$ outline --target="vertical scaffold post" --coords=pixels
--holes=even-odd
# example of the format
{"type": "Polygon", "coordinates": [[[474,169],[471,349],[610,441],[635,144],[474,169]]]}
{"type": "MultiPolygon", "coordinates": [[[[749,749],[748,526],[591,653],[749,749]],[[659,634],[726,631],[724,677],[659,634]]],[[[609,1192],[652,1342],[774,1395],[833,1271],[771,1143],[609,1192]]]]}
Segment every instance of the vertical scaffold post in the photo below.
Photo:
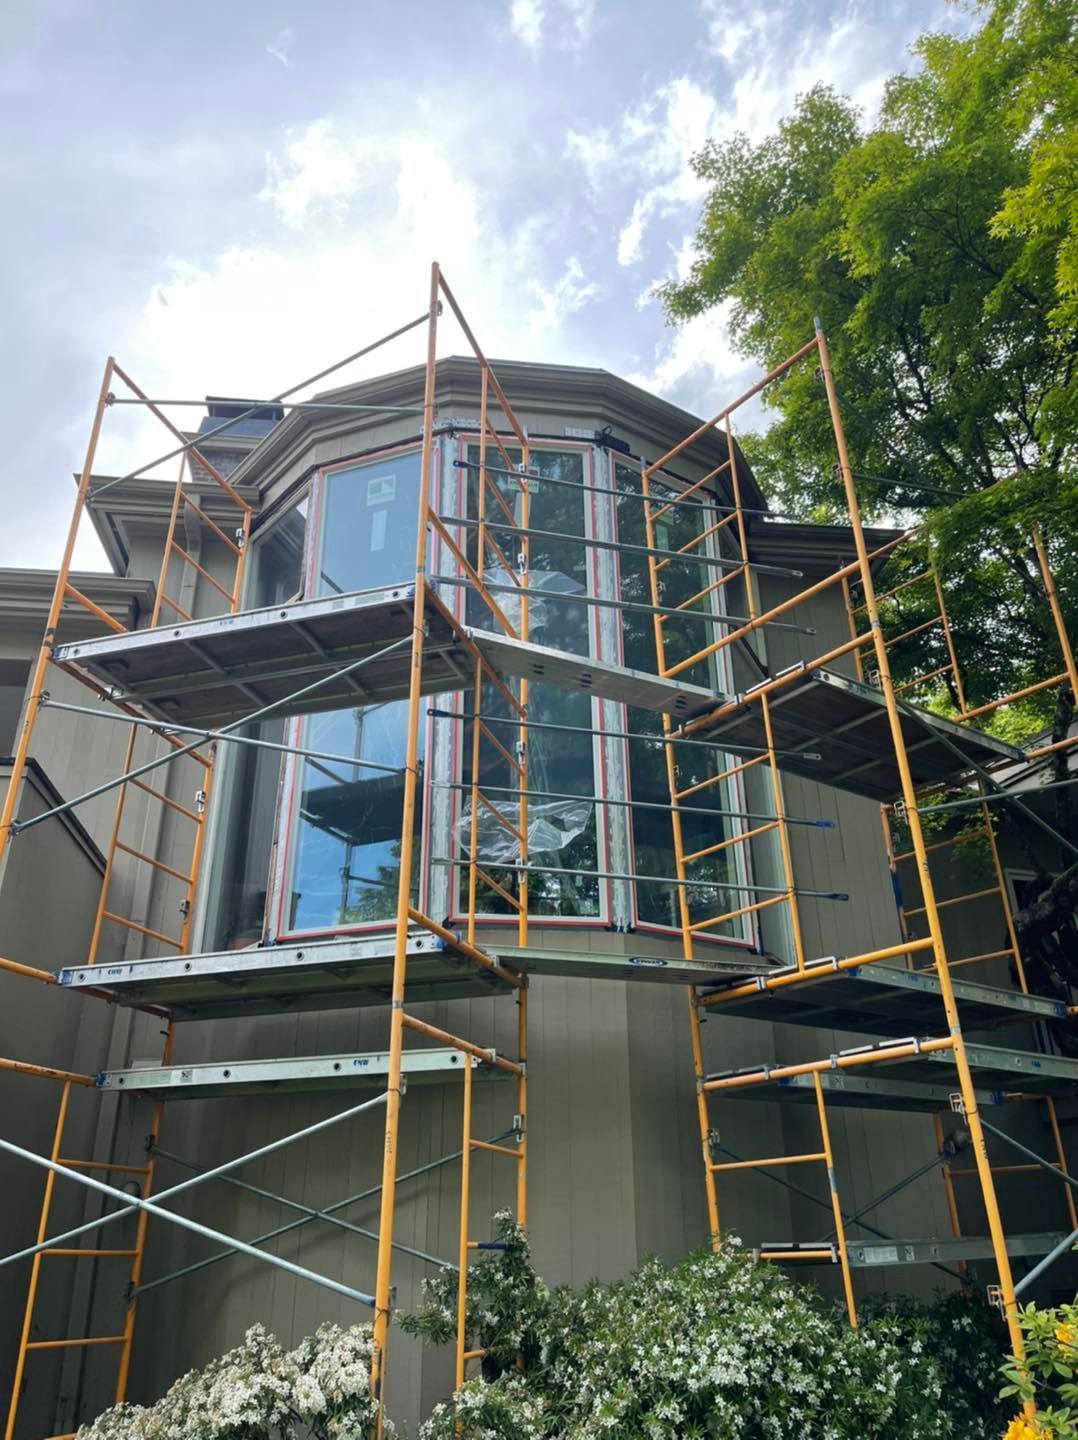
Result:
{"type": "Polygon", "coordinates": [[[824,332],[817,324],[816,342],[859,566],[865,607],[870,627],[911,836],[921,880],[924,905],[960,1089],[986,1212],[1006,1322],[1013,1354],[1021,1361],[1024,1352],[1006,1240],[960,1019],[955,998],[909,761],[890,669],[888,652],[882,633],[874,583],[848,451],[824,332]]]}
{"type": "Polygon", "coordinates": [[[44,633],[30,680],[7,790],[0,812],[0,869],[13,832],[12,828],[34,728],[40,711],[47,669],[60,621],[79,526],[86,505],[96,452],[115,368],[115,360],[110,356],[106,361],[63,554],[54,587],[44,633]]]}
{"type": "Polygon", "coordinates": [[[386,1112],[375,1297],[371,1385],[378,1412],[373,1433],[380,1438],[383,1427],[387,1343],[391,1314],[391,1268],[401,1091],[404,1003],[418,777],[418,748],[422,686],[427,544],[433,464],[433,422],[435,398],[435,372],[440,271],[437,261],[431,267],[421,460],[415,563],[415,582],[399,875],[392,984],[386,1112]]]}
{"type": "Polygon", "coordinates": [[[1042,580],[1059,642],[1075,704],[1078,705],[1078,665],[1062,611],[1042,534],[1039,525],[1035,524],[1031,530],[1042,580]]]}
{"type": "MultiPolygon", "coordinates": [[[[717,1251],[720,1241],[720,1221],[715,1177],[712,1167],[710,1122],[707,1096],[703,1088],[706,1072],[704,1061],[700,1012],[694,987],[688,987],[686,991],[699,1132],[711,1248],[717,1251]]],[[[687,871],[679,806],[676,758],[670,737],[673,728],[671,718],[663,713],[662,720],[663,746],[670,799],[675,875],[678,881],[677,900],[683,958],[692,962],[694,944],[688,900],[687,871]]],[[[657,671],[661,675],[666,668],[664,634],[662,622],[659,574],[654,553],[647,558],[651,604],[654,608],[653,621],[657,671]]],[[[643,466],[641,472],[642,501],[645,525],[645,542],[650,552],[657,549],[652,506],[649,467],[643,466]]]]}
{"type": "MultiPolygon", "coordinates": [[[[759,700],[768,758],[767,763],[778,838],[795,961],[799,972],[805,969],[804,945],[795,882],[788,827],[786,823],[785,804],[775,750],[770,701],[765,693],[759,700]]],[[[758,607],[749,562],[749,553],[737,462],[730,418],[728,413],[725,420],[725,431],[738,533],[743,568],[747,613],[752,623],[758,619],[758,607]]]]}

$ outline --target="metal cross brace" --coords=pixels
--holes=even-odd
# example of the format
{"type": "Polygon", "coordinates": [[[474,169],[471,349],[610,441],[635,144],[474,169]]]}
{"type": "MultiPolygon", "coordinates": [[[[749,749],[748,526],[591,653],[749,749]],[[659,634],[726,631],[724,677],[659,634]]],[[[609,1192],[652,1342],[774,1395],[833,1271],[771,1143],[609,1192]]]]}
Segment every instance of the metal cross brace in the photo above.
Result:
{"type": "MultiPolygon", "coordinates": [[[[120,1209],[19,1251],[0,1258],[0,1268],[63,1244],[76,1237],[97,1230],[139,1209],[147,1209],[179,1222],[180,1218],[160,1208],[165,1200],[236,1168],[274,1152],[296,1141],[320,1132],[387,1101],[388,1091],[375,1097],[246,1153],[199,1175],[159,1193],[152,1202],[129,1196],[125,1191],[94,1181],[89,1186],[125,1202],[120,1209]]],[[[81,1176],[63,1166],[58,1166],[1,1138],[0,1147],[60,1173],[81,1180],[81,1176]]],[[[242,1249],[245,1242],[234,1242],[228,1237],[214,1234],[211,1238],[221,1239],[242,1249]]],[[[268,1259],[262,1251],[253,1252],[268,1259]]]]}

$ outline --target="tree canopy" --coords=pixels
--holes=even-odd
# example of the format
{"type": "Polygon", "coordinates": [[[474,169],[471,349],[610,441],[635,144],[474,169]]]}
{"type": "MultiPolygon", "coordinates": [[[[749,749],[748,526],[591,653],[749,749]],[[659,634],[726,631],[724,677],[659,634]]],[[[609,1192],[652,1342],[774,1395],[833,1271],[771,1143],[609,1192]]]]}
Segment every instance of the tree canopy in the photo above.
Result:
{"type": "MultiPolygon", "coordinates": [[[[756,145],[743,136],[705,145],[693,165],[710,187],[695,238],[695,259],[686,277],[660,288],[669,319],[675,323],[725,304],[735,343],[745,355],[770,368],[804,344],[818,316],[828,340],[861,500],[867,519],[924,519],[940,560],[972,707],[1059,669],[1059,652],[1029,536],[1032,522],[1042,520],[1064,609],[1072,623],[1078,613],[1078,46],[1076,0],[984,0],[971,34],[926,34],[915,44],[910,72],[891,77],[871,126],[849,100],[823,84],[803,95],[774,133],[756,145]]],[[[825,396],[811,365],[795,367],[768,392],[769,428],[740,438],[773,504],[787,513],[821,521],[846,519],[825,396]]],[[[896,666],[900,677],[934,667],[943,639],[928,631],[896,666]]],[[[1030,701],[1029,728],[1047,723],[1055,697],[1049,692],[1030,701]]],[[[894,618],[912,628],[926,599],[912,592],[894,618]]],[[[941,680],[937,700],[958,709],[941,680]]]]}

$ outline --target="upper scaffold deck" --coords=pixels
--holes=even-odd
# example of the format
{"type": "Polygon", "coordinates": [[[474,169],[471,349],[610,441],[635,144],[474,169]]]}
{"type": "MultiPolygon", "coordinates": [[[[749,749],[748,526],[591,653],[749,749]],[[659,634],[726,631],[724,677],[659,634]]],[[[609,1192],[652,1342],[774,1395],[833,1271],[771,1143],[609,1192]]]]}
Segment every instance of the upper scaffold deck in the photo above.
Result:
{"type": "MultiPolygon", "coordinates": [[[[212,953],[143,959],[117,964],[63,968],[57,975],[61,986],[105,996],[128,1007],[155,1007],[179,1022],[297,1011],[386,1005],[390,1002],[393,961],[393,935],[362,938],[336,938],[212,953]]],[[[495,951],[490,958],[507,971],[687,984],[713,983],[721,974],[744,976],[767,966],[757,957],[706,958],[695,961],[527,948],[495,951]]],[[[409,937],[406,999],[417,1002],[511,993],[514,988],[495,972],[480,967],[440,938],[418,930],[409,937]]]]}
{"type": "MultiPolygon", "coordinates": [[[[310,713],[407,697],[411,665],[408,641],[413,623],[414,585],[405,585],[312,599],[150,629],[108,635],[55,648],[56,661],[78,667],[116,696],[137,704],[154,716],[175,723],[213,728],[280,701],[280,714],[310,713]],[[397,642],[399,647],[350,673],[340,673],[397,642]],[[318,681],[317,687],[295,701],[287,698],[318,681]]],[[[425,590],[423,692],[429,694],[459,690],[472,684],[477,654],[505,674],[543,679],[556,686],[690,720],[723,700],[709,690],[476,629],[465,629],[429,589],[425,590]]]]}
{"type": "MultiPolygon", "coordinates": [[[[58,972],[59,983],[72,989],[103,995],[124,1006],[159,1008],[178,1021],[211,1019],[390,1004],[394,950],[391,936],[322,940],[193,955],[171,956],[105,965],[69,967],[58,972]]],[[[514,987],[492,971],[478,966],[439,937],[420,932],[409,935],[406,999],[417,1002],[513,993],[514,987]]]]}
{"type": "MultiPolygon", "coordinates": [[[[875,687],[821,668],[809,670],[800,664],[793,679],[768,691],[770,713],[780,768],[870,798],[886,802],[901,794],[901,782],[883,693],[875,687]],[[797,752],[811,752],[820,759],[800,761],[797,752]]],[[[911,706],[903,706],[901,721],[906,748],[915,787],[950,781],[964,773],[963,758],[982,767],[1002,760],[1022,762],[1022,752],[998,739],[911,706]]],[[[695,729],[694,736],[737,745],[761,746],[767,743],[760,705],[749,691],[719,713],[715,722],[695,729]]]]}
{"type": "MultiPolygon", "coordinates": [[[[281,706],[280,714],[308,713],[406,697],[409,685],[410,647],[406,643],[413,625],[414,585],[401,585],[318,598],[102,637],[56,647],[54,659],[80,668],[101,684],[157,717],[180,724],[214,727],[289,697],[300,688],[322,681],[309,695],[281,706]],[[349,674],[337,673],[396,643],[399,647],[349,674]]],[[[450,612],[428,590],[425,607],[424,689],[429,693],[457,689],[466,683],[475,663],[450,612]]]]}
{"type": "MultiPolygon", "coordinates": [[[[880,963],[870,963],[837,972],[827,962],[809,967],[809,979],[791,984],[773,985],[783,972],[771,971],[772,988],[766,988],[762,979],[753,990],[734,982],[730,988],[738,992],[723,1000],[722,989],[715,991],[710,1013],[886,1036],[902,1036],[937,1027],[943,1012],[939,979],[932,971],[918,971],[880,963]]],[[[964,1028],[974,1031],[1017,1022],[1066,1018],[1066,1006],[1062,1002],[1000,986],[992,986],[952,977],[952,986],[964,1028]]]]}

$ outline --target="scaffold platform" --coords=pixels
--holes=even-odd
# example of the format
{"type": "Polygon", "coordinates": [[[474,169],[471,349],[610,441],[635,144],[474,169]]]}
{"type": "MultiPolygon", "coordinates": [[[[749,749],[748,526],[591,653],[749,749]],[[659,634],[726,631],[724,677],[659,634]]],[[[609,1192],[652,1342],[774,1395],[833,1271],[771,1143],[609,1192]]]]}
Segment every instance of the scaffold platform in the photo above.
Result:
{"type": "MultiPolygon", "coordinates": [[[[817,968],[820,976],[782,985],[774,983],[792,970],[776,971],[755,981],[757,989],[733,983],[728,988],[737,992],[724,999],[723,988],[708,992],[710,1013],[736,1015],[743,1018],[889,1036],[906,1036],[936,1027],[943,1012],[938,975],[929,970],[914,970],[881,963],[870,963],[836,971],[832,962],[816,962],[807,968],[810,978],[817,968]]],[[[1067,1007],[1062,1001],[952,977],[951,981],[964,1028],[975,1031],[1024,1020],[1066,1019],[1067,1007]]]]}
{"type": "MultiPolygon", "coordinates": [[[[392,934],[368,938],[342,938],[62,969],[57,975],[60,984],[73,990],[97,993],[127,1007],[155,1007],[182,1021],[390,1004],[394,949],[392,934]]],[[[416,932],[409,936],[406,999],[417,1002],[513,993],[513,987],[435,935],[416,932]]]]}
{"type": "Polygon", "coordinates": [[[678,956],[662,956],[639,953],[631,955],[581,950],[562,950],[531,946],[524,948],[497,945],[496,958],[513,970],[542,975],[666,984],[709,985],[719,976],[744,978],[771,972],[774,967],[758,955],[734,950],[705,957],[696,954],[691,961],[678,956]]]}
{"type": "MultiPolygon", "coordinates": [[[[299,688],[323,681],[308,695],[281,706],[280,714],[308,713],[403,698],[408,696],[415,585],[402,585],[300,600],[281,605],[99,637],[56,647],[52,655],[58,664],[75,666],[111,693],[165,721],[211,727],[240,719],[259,708],[287,700],[299,688]],[[370,661],[354,674],[340,673],[398,642],[396,650],[370,661]]],[[[429,589],[425,592],[423,688],[427,694],[461,689],[474,677],[474,659],[452,614],[429,589]]]]}
{"type": "MultiPolygon", "coordinates": [[[[992,1089],[1000,1095],[1050,1095],[1066,1098],[1078,1097],[1078,1058],[976,1043],[966,1041],[966,1055],[976,1085],[992,1089]]],[[[955,1075],[956,1063],[953,1047],[931,1037],[911,1037],[836,1051],[830,1058],[831,1066],[816,1067],[822,1076],[846,1068],[870,1067],[876,1076],[893,1079],[895,1088],[890,1091],[897,1103],[901,1088],[912,1082],[938,1083],[941,1069],[955,1075]]],[[[778,1063],[748,1066],[705,1076],[707,1088],[720,1088],[725,1096],[761,1086],[773,1086],[772,1099],[784,1077],[783,1071],[799,1065],[778,1063]]],[[[811,1079],[810,1063],[804,1069],[811,1079]]]]}
{"type": "MultiPolygon", "coordinates": [[[[162,1100],[212,1098],[239,1095],[306,1092],[385,1086],[389,1068],[389,1051],[139,1067],[102,1072],[95,1078],[101,1091],[149,1096],[162,1100]]],[[[478,1073],[493,1077],[504,1073],[493,1065],[488,1066],[452,1047],[405,1050],[402,1056],[402,1072],[408,1084],[435,1083],[460,1076],[470,1064],[478,1073]]]]}
{"type": "MultiPolygon", "coordinates": [[[[868,1241],[850,1241],[846,1247],[850,1269],[864,1269],[882,1266],[936,1264],[953,1264],[970,1261],[992,1260],[994,1252],[990,1237],[958,1236],[941,1239],[868,1241]]],[[[776,1259],[838,1264],[838,1247],[832,1240],[825,1241],[792,1243],[781,1242],[755,1247],[752,1253],[761,1259],[776,1259]]],[[[1006,1236],[1006,1252],[1013,1258],[1044,1256],[1052,1252],[1065,1237],[1060,1233],[1032,1233],[1006,1236]]]]}
{"type": "MultiPolygon", "coordinates": [[[[825,1071],[818,1076],[828,1107],[934,1114],[949,1111],[954,1090],[953,1085],[883,1078],[872,1073],[825,1071]]],[[[726,1098],[734,1100],[798,1103],[816,1107],[816,1093],[813,1074],[798,1074],[729,1091],[726,1098]]],[[[1005,1104],[1003,1092],[979,1088],[976,1092],[981,1109],[1005,1104]]]]}
{"type": "MultiPolygon", "coordinates": [[[[810,669],[804,661],[755,688],[766,688],[779,767],[812,780],[883,802],[893,801],[902,789],[883,692],[873,686],[822,668],[810,669]],[[819,760],[801,760],[798,752],[818,754],[819,760]],[[773,683],[793,674],[786,684],[773,683]]],[[[902,708],[901,723],[914,784],[916,788],[954,781],[972,765],[985,766],[1002,761],[1023,762],[1024,752],[989,735],[908,705],[902,708]]],[[[748,691],[719,713],[716,721],[693,730],[694,737],[741,746],[763,746],[767,740],[760,702],[748,691]]]]}

